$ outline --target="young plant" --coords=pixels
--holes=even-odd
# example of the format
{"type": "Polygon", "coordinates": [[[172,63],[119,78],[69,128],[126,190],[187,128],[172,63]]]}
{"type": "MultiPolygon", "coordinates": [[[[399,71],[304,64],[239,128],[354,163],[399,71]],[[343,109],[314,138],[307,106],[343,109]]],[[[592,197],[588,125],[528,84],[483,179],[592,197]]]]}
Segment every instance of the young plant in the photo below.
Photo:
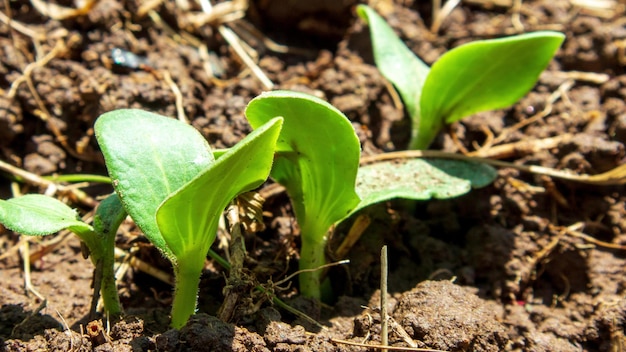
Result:
{"type": "Polygon", "coordinates": [[[565,38],[562,33],[546,31],[541,31],[491,40],[480,40],[459,46],[442,55],[430,68],[409,50],[388,25],[374,10],[365,5],[359,5],[356,12],[369,23],[375,61],[382,74],[393,83],[401,96],[412,121],[410,149],[426,149],[431,143],[444,124],[454,122],[477,112],[505,108],[515,103],[534,87],[541,72],[545,69],[565,38]]]}
{"type": "Polygon", "coordinates": [[[6,200],[0,200],[0,222],[9,229],[26,235],[39,236],[52,234],[64,229],[68,229],[77,235],[88,248],[90,257],[96,268],[94,277],[95,287],[92,310],[98,300],[98,292],[102,295],[105,310],[109,316],[119,316],[122,312],[116,287],[114,271],[114,258],[115,238],[118,227],[124,219],[126,214],[116,194],[111,195],[101,202],[96,211],[93,227],[82,221],[74,210],[55,198],[37,194],[30,194],[6,200]]]}
{"type": "Polygon", "coordinates": [[[96,122],[95,129],[114,187],[126,210],[151,242],[172,262],[176,279],[171,324],[175,328],[181,328],[196,309],[198,286],[207,253],[216,236],[218,220],[227,204],[239,194],[260,186],[268,177],[272,164],[275,146],[282,124],[282,118],[273,118],[215,160],[207,143],[196,129],[179,121],[139,110],[118,110],[102,115],[96,122]]]}
{"type": "MultiPolygon", "coordinates": [[[[348,215],[360,202],[355,190],[355,182],[360,156],[360,143],[350,122],[341,112],[323,100],[305,94],[285,91],[275,91],[260,95],[251,101],[247,107],[245,114],[253,128],[259,128],[276,116],[283,116],[284,124],[277,144],[274,164],[271,173],[273,179],[285,186],[291,199],[301,232],[300,269],[316,269],[326,263],[324,252],[327,240],[327,235],[331,226],[348,215]]],[[[319,299],[321,295],[321,270],[300,273],[300,290],[303,295],[319,299]]]]}

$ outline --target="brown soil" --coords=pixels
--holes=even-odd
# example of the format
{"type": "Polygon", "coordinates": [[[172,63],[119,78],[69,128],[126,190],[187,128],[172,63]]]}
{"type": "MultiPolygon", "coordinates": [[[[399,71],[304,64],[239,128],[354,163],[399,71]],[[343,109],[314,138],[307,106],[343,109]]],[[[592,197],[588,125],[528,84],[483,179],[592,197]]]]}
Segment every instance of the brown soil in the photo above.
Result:
{"type": "MultiPolygon", "coordinates": [[[[390,344],[456,351],[622,351],[626,346],[626,272],[626,232],[624,187],[584,185],[533,175],[506,168],[492,185],[455,199],[410,203],[395,200],[365,210],[373,222],[349,254],[350,264],[328,272],[339,298],[315,317],[327,328],[321,330],[253,294],[244,297],[234,322],[223,322],[214,317],[222,300],[225,272],[214,262],[208,260],[200,291],[199,313],[180,331],[167,329],[172,287],[132,266],[121,277],[119,288],[126,314],[123,320],[110,326],[88,318],[93,266],[81,256],[80,243],[74,236],[59,237],[59,244],[50,248],[53,237],[30,239],[30,253],[37,255],[47,248],[54,250],[33,258],[30,282],[46,301],[24,289],[23,251],[19,236],[5,230],[0,237],[2,281],[0,285],[0,347],[6,351],[106,351],[363,351],[336,339],[378,344],[380,340],[379,250],[383,244],[389,245],[389,310],[392,320],[390,344]],[[565,227],[580,223],[584,238],[565,227]]],[[[184,9],[170,0],[155,7],[163,22],[139,15],[142,2],[101,0],[84,16],[57,21],[36,11],[28,0],[1,2],[2,13],[12,18],[11,26],[0,23],[0,159],[39,175],[87,173],[107,174],[92,133],[94,120],[104,112],[128,106],[176,117],[176,95],[161,73],[168,71],[180,91],[186,115],[217,149],[233,145],[251,130],[242,114],[246,103],[264,90],[212,26],[182,26],[186,15],[199,9],[184,9]],[[117,47],[147,57],[151,70],[123,69],[112,64],[111,51],[117,47]],[[197,46],[174,35],[185,32],[207,44],[217,78],[209,76],[197,46]],[[20,33],[19,25],[46,35],[39,37],[20,33]]],[[[377,8],[413,50],[429,64],[448,49],[472,40],[548,28],[566,33],[566,41],[535,89],[511,109],[479,114],[454,125],[440,135],[433,148],[449,151],[472,150],[488,141],[485,126],[503,144],[573,134],[551,149],[506,156],[511,161],[597,175],[622,163],[626,138],[626,98],[624,2],[617,2],[607,10],[578,7],[565,0],[524,1],[518,12],[479,1],[465,1],[447,17],[437,35],[430,34],[430,1],[378,1],[377,8]],[[507,128],[542,111],[559,88],[561,93],[546,116],[504,135],[507,128]],[[572,71],[597,74],[591,80],[572,71]]],[[[281,55],[267,49],[258,38],[246,38],[260,54],[259,65],[278,88],[305,91],[325,98],[351,118],[366,155],[405,148],[409,126],[373,63],[368,30],[352,11],[353,1],[308,1],[257,1],[243,20],[277,41],[306,50],[281,55]]],[[[249,273],[260,283],[276,282],[297,268],[299,238],[286,195],[280,194],[266,201],[267,230],[247,239],[249,273]]],[[[119,232],[118,247],[168,274],[170,266],[128,221],[119,232]]],[[[293,307],[312,314],[316,305],[297,297],[297,289],[290,288],[279,293],[293,307]]],[[[111,191],[107,186],[91,185],[83,189],[94,198],[111,191]]],[[[0,178],[0,197],[11,197],[10,176],[0,178]]],[[[330,246],[331,253],[347,230],[339,229],[330,246]]],[[[21,192],[45,191],[25,184],[21,192]]],[[[87,214],[94,205],[74,204],[87,214]]]]}

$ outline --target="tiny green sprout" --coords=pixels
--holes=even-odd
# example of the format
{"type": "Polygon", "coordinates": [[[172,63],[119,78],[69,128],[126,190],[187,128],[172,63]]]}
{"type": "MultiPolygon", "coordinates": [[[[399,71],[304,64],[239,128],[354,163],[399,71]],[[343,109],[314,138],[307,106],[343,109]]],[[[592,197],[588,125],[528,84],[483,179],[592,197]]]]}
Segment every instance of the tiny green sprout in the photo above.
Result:
{"type": "Polygon", "coordinates": [[[90,253],[90,257],[96,268],[96,285],[100,287],[100,292],[94,291],[93,309],[99,293],[102,295],[105,310],[109,316],[119,316],[122,311],[116,287],[114,272],[114,252],[116,231],[126,215],[116,194],[111,195],[101,202],[96,211],[93,227],[82,221],[74,210],[62,202],[54,198],[37,194],[30,194],[6,200],[0,200],[0,222],[10,230],[27,235],[40,236],[52,234],[64,229],[67,229],[76,234],[87,247],[90,253]]]}
{"type": "Polygon", "coordinates": [[[126,210],[148,238],[172,263],[176,277],[171,326],[181,329],[196,309],[199,280],[207,253],[216,236],[218,220],[225,207],[239,194],[260,186],[267,178],[271,169],[276,142],[282,125],[282,117],[271,120],[215,159],[206,141],[196,129],[177,120],[138,110],[117,110],[102,115],[96,122],[95,129],[113,185],[126,210]]]}
{"type": "MultiPolygon", "coordinates": [[[[258,128],[276,116],[283,116],[284,125],[277,143],[275,161],[271,173],[273,179],[285,186],[291,199],[301,232],[300,269],[315,269],[325,264],[325,249],[329,230],[334,224],[348,215],[360,202],[355,190],[355,183],[360,157],[360,143],[350,122],[339,110],[323,100],[301,93],[282,91],[273,91],[261,95],[252,100],[246,109],[246,116],[253,128],[258,128]]],[[[321,295],[321,271],[306,271],[300,274],[300,290],[303,295],[319,299],[321,295]]]]}
{"type": "Polygon", "coordinates": [[[401,96],[412,121],[410,149],[424,149],[429,146],[444,124],[454,122],[477,112],[505,108],[512,105],[532,89],[542,72],[547,66],[562,43],[565,37],[561,32],[541,31],[503,38],[477,41],[462,45],[449,51],[440,57],[430,68],[409,50],[388,25],[374,10],[365,5],[358,5],[357,10],[359,16],[369,23],[375,61],[382,74],[393,83],[401,96]]]}

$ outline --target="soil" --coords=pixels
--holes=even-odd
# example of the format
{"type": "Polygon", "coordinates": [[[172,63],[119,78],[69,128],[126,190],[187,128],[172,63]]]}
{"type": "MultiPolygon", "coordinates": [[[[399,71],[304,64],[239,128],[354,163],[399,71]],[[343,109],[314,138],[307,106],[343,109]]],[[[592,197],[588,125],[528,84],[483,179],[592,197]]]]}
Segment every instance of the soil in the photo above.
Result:
{"type": "MultiPolygon", "coordinates": [[[[172,286],[144,272],[135,260],[122,262],[118,287],[126,314],[120,322],[89,318],[93,265],[82,257],[78,238],[65,235],[26,239],[0,227],[0,349],[8,351],[361,351],[378,349],[353,346],[346,342],[380,344],[380,248],[386,243],[389,253],[388,311],[391,317],[389,345],[457,351],[623,351],[626,347],[626,231],[624,186],[588,185],[502,168],[494,184],[454,199],[422,202],[391,201],[363,210],[371,219],[371,224],[348,255],[351,264],[328,271],[337,299],[321,306],[298,296],[297,281],[283,289],[271,285],[297,269],[299,235],[287,196],[283,192],[266,199],[266,230],[247,237],[247,274],[273,290],[290,305],[316,318],[324,329],[281,309],[253,291],[243,296],[234,319],[226,323],[216,318],[227,273],[209,258],[201,284],[198,312],[181,331],[168,328],[172,286]],[[30,254],[30,281],[40,297],[24,287],[26,275],[22,263],[30,254]]],[[[119,108],[140,108],[173,117],[177,116],[177,96],[163,74],[168,72],[179,91],[185,115],[215,148],[230,147],[251,131],[242,113],[247,102],[266,89],[234,53],[214,25],[194,26],[188,16],[201,11],[195,3],[155,2],[152,14],[144,14],[147,2],[102,0],[83,15],[58,20],[36,10],[28,0],[0,3],[5,18],[0,25],[0,159],[37,175],[107,174],[92,129],[98,115],[119,108]],[[139,67],[119,67],[110,55],[116,47],[146,58],[139,67]],[[198,45],[208,48],[208,60],[198,45]]],[[[562,31],[568,37],[533,91],[510,109],[478,114],[448,127],[430,148],[454,152],[469,152],[488,144],[492,133],[503,144],[572,135],[554,146],[529,152],[520,149],[502,157],[512,162],[598,175],[623,163],[626,138],[626,32],[623,1],[608,1],[610,8],[563,0],[524,1],[518,9],[499,1],[464,1],[445,18],[438,33],[431,33],[431,6],[429,1],[370,1],[414,52],[431,65],[444,51],[469,41],[543,29],[562,31]],[[518,128],[510,128],[547,108],[547,113],[518,128]]],[[[244,18],[228,24],[258,53],[258,66],[278,88],[308,92],[328,100],[350,118],[361,141],[364,156],[406,148],[409,127],[404,112],[373,63],[368,29],[353,13],[354,1],[272,1],[253,1],[244,18]],[[286,53],[273,52],[258,36],[244,35],[249,27],[292,49],[286,53]]],[[[118,233],[117,248],[170,277],[171,268],[128,219],[118,233]]],[[[107,185],[83,184],[81,189],[95,199],[112,191],[107,185]]],[[[12,197],[11,174],[0,177],[0,197],[12,197]]],[[[86,215],[95,204],[62,196],[86,215]]],[[[328,251],[333,253],[348,229],[338,228],[328,251]]],[[[20,192],[55,192],[36,185],[20,183],[20,192]]],[[[58,1],[61,6],[74,6],[71,1],[58,1]]],[[[213,249],[224,254],[217,242],[213,249]]]]}

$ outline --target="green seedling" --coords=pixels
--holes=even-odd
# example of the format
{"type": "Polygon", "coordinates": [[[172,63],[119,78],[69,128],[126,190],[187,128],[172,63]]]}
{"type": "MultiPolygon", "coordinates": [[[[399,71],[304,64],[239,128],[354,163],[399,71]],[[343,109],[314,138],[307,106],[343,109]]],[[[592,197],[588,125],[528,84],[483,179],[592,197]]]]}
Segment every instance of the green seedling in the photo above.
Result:
{"type": "MultiPolygon", "coordinates": [[[[253,128],[258,128],[277,116],[284,117],[284,125],[277,143],[275,161],[271,173],[273,179],[285,186],[291,199],[300,228],[302,241],[300,263],[300,269],[315,269],[326,263],[324,254],[329,230],[334,224],[348,215],[359,202],[359,198],[355,192],[355,182],[360,156],[360,143],[349,120],[338,110],[323,100],[301,93],[282,91],[275,91],[263,94],[251,101],[246,109],[246,116],[253,128]]],[[[321,298],[321,271],[305,271],[299,276],[301,294],[316,298],[321,298]]]]}
{"type": "Polygon", "coordinates": [[[210,148],[200,133],[192,127],[176,120],[139,110],[118,110],[102,115],[96,122],[95,129],[113,185],[126,210],[151,242],[172,262],[176,279],[171,324],[175,328],[181,328],[195,311],[200,277],[207,253],[216,236],[218,220],[224,209],[237,195],[257,187],[267,179],[271,168],[276,143],[282,124],[282,118],[273,118],[215,160],[210,148]]]}
{"type": "Polygon", "coordinates": [[[533,88],[540,74],[547,66],[565,38],[561,32],[541,31],[491,40],[481,40],[462,45],[444,54],[430,68],[408,49],[384,20],[372,9],[365,5],[358,5],[357,10],[359,16],[369,23],[375,61],[382,74],[393,83],[402,98],[412,122],[410,149],[424,149],[429,146],[444,124],[452,123],[477,112],[505,108],[515,103],[533,88]]]}
{"type": "Polygon", "coordinates": [[[26,235],[39,236],[52,234],[65,229],[69,230],[77,235],[89,250],[90,257],[96,268],[94,281],[100,292],[95,288],[92,310],[94,309],[99,292],[102,296],[105,310],[110,317],[120,315],[122,311],[116,287],[114,271],[114,258],[115,238],[117,230],[126,215],[118,197],[114,194],[103,200],[97,209],[92,226],[82,221],[74,210],[55,198],[37,194],[31,194],[6,200],[0,200],[0,222],[9,229],[26,235]]]}

